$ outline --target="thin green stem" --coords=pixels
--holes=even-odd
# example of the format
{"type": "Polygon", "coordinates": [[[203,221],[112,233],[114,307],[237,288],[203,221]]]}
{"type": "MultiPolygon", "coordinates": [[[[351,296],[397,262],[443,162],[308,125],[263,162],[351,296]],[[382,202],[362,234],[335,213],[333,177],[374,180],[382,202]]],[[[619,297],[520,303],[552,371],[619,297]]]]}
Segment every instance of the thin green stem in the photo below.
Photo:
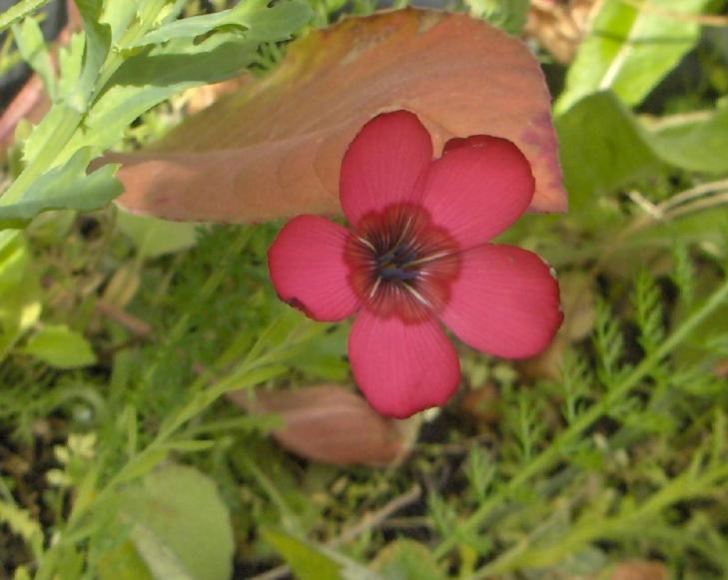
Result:
{"type": "Polygon", "coordinates": [[[640,529],[639,525],[650,521],[666,508],[678,502],[692,499],[710,494],[718,483],[728,476],[728,464],[718,464],[695,479],[687,472],[672,480],[634,510],[608,518],[584,518],[576,523],[565,537],[559,538],[557,545],[551,544],[539,547],[530,546],[528,540],[521,542],[493,561],[478,570],[474,575],[474,579],[493,577],[498,577],[519,567],[526,566],[536,568],[554,565],[587,544],[599,538],[618,539],[633,530],[640,529]]]}
{"type": "MultiPolygon", "coordinates": [[[[496,494],[492,496],[467,518],[459,530],[465,533],[473,533],[487,519],[496,507],[505,503],[514,492],[536,476],[555,467],[563,458],[565,450],[610,408],[653,371],[658,364],[681,343],[707,318],[728,300],[728,280],[726,280],[695,313],[690,316],[652,355],[646,358],[620,382],[612,388],[602,400],[588,409],[555,438],[545,450],[531,461],[496,494]]],[[[444,539],[433,553],[438,558],[443,558],[456,544],[459,536],[455,535],[444,539]]]]}

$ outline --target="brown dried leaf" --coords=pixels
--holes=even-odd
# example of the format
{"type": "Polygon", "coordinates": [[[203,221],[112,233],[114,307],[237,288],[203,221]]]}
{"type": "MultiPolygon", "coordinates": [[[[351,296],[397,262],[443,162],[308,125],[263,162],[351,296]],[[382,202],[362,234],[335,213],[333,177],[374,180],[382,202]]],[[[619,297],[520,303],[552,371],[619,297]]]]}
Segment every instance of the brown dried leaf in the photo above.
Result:
{"type": "Polygon", "coordinates": [[[615,566],[610,576],[610,580],[667,580],[669,577],[668,571],[664,564],[660,562],[656,562],[640,560],[629,560],[621,563],[615,566]]]}
{"type": "Polygon", "coordinates": [[[290,45],[285,61],[269,76],[257,80],[249,79],[240,90],[185,121],[152,151],[109,155],[106,160],[124,164],[118,174],[127,191],[117,201],[129,211],[175,220],[231,222],[250,222],[307,213],[339,212],[338,191],[339,168],[346,148],[363,124],[378,113],[405,108],[416,113],[432,134],[437,152],[450,137],[485,133],[512,139],[531,161],[537,185],[532,209],[540,211],[565,211],[566,203],[550,114],[550,99],[539,65],[524,44],[492,26],[460,14],[408,9],[346,20],[329,29],[316,31],[290,45]]]}
{"type": "Polygon", "coordinates": [[[342,387],[333,385],[324,385],[289,391],[257,392],[253,398],[247,391],[239,391],[228,394],[229,400],[252,413],[276,414],[282,418],[285,426],[273,432],[273,436],[280,445],[290,452],[315,461],[339,465],[359,464],[373,466],[387,466],[402,460],[409,450],[412,433],[407,433],[414,424],[410,421],[397,421],[383,418],[373,410],[362,397],[342,387]]]}

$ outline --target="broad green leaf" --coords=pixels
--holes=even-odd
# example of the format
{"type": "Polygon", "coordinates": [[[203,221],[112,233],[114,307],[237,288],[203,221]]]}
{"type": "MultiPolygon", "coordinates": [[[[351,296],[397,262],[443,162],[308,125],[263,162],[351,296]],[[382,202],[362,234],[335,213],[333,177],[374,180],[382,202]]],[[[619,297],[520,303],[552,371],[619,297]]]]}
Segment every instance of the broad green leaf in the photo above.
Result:
{"type": "Polygon", "coordinates": [[[268,7],[268,3],[257,0],[245,0],[230,9],[210,14],[186,18],[168,23],[148,33],[131,46],[139,47],[151,44],[157,44],[180,38],[194,38],[220,28],[225,27],[245,32],[247,37],[263,41],[279,38],[283,35],[288,36],[306,24],[312,16],[312,12],[307,3],[297,0],[287,0],[268,7]]]}
{"type": "Polygon", "coordinates": [[[701,114],[697,118],[691,114],[651,132],[650,142],[659,156],[672,165],[690,171],[713,173],[728,173],[728,104],[706,114],[701,114]]]}
{"type": "Polygon", "coordinates": [[[103,554],[99,559],[98,570],[99,580],[155,580],[144,561],[139,554],[131,541],[127,541],[103,554]]]}
{"type": "Polygon", "coordinates": [[[234,546],[232,530],[228,512],[220,497],[213,481],[193,468],[176,465],[170,465],[149,474],[139,483],[127,489],[124,493],[120,510],[120,517],[123,523],[131,526],[130,539],[154,577],[160,580],[170,578],[196,580],[226,580],[231,577],[234,546]]]}
{"type": "Polygon", "coordinates": [[[262,534],[264,539],[284,558],[299,580],[340,580],[342,577],[340,573],[340,565],[317,549],[305,542],[283,532],[267,529],[262,534]]]}
{"type": "Polygon", "coordinates": [[[13,25],[13,36],[21,55],[26,62],[40,77],[50,98],[55,100],[56,92],[56,85],[55,78],[51,61],[40,26],[34,18],[27,18],[20,24],[13,25]]]}
{"type": "Polygon", "coordinates": [[[603,3],[593,22],[590,32],[580,46],[575,59],[568,71],[565,89],[554,106],[557,113],[567,110],[583,97],[595,92],[611,89],[626,103],[631,105],[638,104],[667,73],[675,67],[683,56],[694,47],[699,37],[700,26],[688,18],[681,18],[677,15],[660,13],[660,9],[692,15],[699,14],[707,4],[709,0],[652,0],[649,4],[653,10],[643,9],[621,0],[610,0],[603,3]]]}
{"type": "Polygon", "coordinates": [[[555,124],[560,144],[560,152],[566,188],[570,195],[572,208],[577,209],[586,205],[596,196],[609,192],[631,181],[648,175],[660,168],[661,163],[647,142],[644,133],[631,113],[612,93],[604,92],[585,98],[564,114],[556,118],[555,124]]]}
{"type": "Polygon", "coordinates": [[[90,150],[86,148],[78,151],[65,165],[52,169],[36,180],[17,202],[3,206],[0,197],[0,227],[17,227],[24,224],[43,211],[54,209],[72,209],[82,211],[90,211],[103,207],[122,192],[121,184],[113,177],[115,166],[107,166],[87,175],[86,170],[90,160],[90,150]]]}
{"type": "Polygon", "coordinates": [[[132,240],[137,249],[138,255],[145,258],[152,258],[180,251],[194,246],[196,242],[198,225],[189,223],[174,222],[142,216],[138,216],[119,210],[116,215],[116,222],[120,230],[132,240]]]}
{"type": "Polygon", "coordinates": [[[66,369],[76,368],[90,365],[96,363],[96,357],[89,342],[80,334],[63,325],[47,325],[29,339],[23,351],[37,358],[55,368],[66,369]]]}
{"type": "Polygon", "coordinates": [[[417,542],[406,539],[400,539],[386,546],[378,555],[373,567],[387,580],[406,580],[415,578],[419,580],[443,580],[447,577],[440,568],[431,551],[425,546],[417,542]]]}

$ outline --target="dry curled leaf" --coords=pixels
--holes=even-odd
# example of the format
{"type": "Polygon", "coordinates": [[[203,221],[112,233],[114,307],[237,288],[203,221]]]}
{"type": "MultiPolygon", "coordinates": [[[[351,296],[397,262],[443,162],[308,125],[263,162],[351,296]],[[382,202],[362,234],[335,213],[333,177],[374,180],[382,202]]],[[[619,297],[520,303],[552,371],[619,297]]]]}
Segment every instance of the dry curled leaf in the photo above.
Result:
{"type": "Polygon", "coordinates": [[[414,422],[385,419],[373,410],[362,397],[342,387],[334,385],[323,385],[289,391],[258,392],[253,397],[246,391],[233,392],[228,395],[229,400],[252,413],[276,414],[281,417],[284,427],[273,432],[273,436],[280,445],[289,451],[311,460],[338,465],[356,464],[374,466],[389,466],[403,459],[409,450],[414,422]]]}
{"type": "Polygon", "coordinates": [[[338,184],[340,164],[347,146],[364,123],[383,111],[406,109],[417,114],[433,136],[436,153],[450,137],[488,134],[505,137],[515,142],[530,160],[536,180],[536,191],[531,208],[538,211],[565,211],[566,202],[550,113],[550,99],[539,64],[524,44],[490,25],[461,14],[409,9],[346,20],[326,30],[314,31],[290,45],[286,58],[272,74],[261,79],[249,79],[239,90],[185,121],[149,152],[107,155],[106,160],[124,164],[118,175],[127,190],[117,201],[131,212],[178,220],[229,222],[250,222],[307,213],[338,213],[338,184]]]}

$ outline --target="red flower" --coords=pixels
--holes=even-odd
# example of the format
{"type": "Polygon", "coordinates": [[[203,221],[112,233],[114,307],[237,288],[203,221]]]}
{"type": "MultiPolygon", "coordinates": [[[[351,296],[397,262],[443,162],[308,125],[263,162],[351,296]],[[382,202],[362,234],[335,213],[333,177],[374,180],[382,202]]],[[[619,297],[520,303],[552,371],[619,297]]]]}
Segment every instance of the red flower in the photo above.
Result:
{"type": "Polygon", "coordinates": [[[489,244],[489,240],[511,226],[529,206],[535,189],[529,163],[513,142],[497,137],[477,136],[449,141],[441,158],[434,160],[431,137],[415,115],[404,110],[377,116],[363,127],[343,157],[340,185],[341,206],[353,229],[348,229],[320,217],[305,215],[294,218],[283,228],[268,253],[271,278],[280,298],[319,321],[338,321],[356,313],[348,347],[354,377],[371,405],[383,415],[402,418],[429,407],[443,404],[454,394],[460,379],[459,358],[439,323],[443,323],[462,341],[480,351],[507,358],[531,357],[547,348],[561,322],[558,287],[547,266],[537,255],[513,246],[489,244]]]}

